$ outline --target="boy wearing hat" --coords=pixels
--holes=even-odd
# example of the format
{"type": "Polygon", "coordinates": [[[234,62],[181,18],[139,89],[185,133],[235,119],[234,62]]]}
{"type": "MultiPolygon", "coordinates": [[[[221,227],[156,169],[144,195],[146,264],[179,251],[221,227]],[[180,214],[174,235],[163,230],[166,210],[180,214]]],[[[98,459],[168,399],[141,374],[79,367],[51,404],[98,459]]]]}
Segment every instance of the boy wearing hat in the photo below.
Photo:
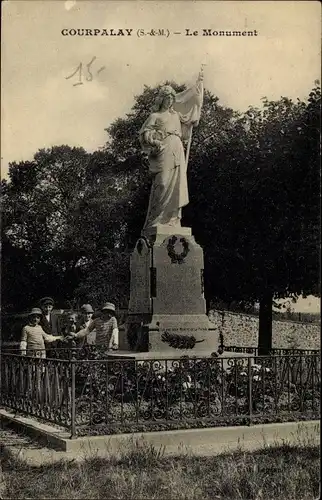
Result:
{"type": "Polygon", "coordinates": [[[117,321],[115,317],[115,304],[109,303],[105,303],[101,309],[101,315],[97,318],[91,321],[89,325],[81,330],[77,333],[70,337],[76,339],[87,337],[94,329],[96,332],[96,345],[109,347],[107,348],[112,349],[118,349],[118,328],[117,321]]]}
{"type": "Polygon", "coordinates": [[[52,342],[63,339],[63,337],[59,337],[48,334],[46,334],[40,325],[40,321],[42,316],[42,310],[38,308],[33,308],[29,314],[29,324],[24,327],[22,331],[21,340],[20,346],[21,354],[26,355],[26,350],[30,351],[31,355],[42,358],[46,358],[45,342],[52,342]]]}
{"type": "MultiPolygon", "coordinates": [[[[88,327],[91,323],[94,312],[93,307],[89,304],[83,304],[81,307],[81,311],[82,315],[78,330],[79,331],[88,327]]],[[[96,341],[96,334],[95,330],[94,330],[85,337],[86,339],[86,343],[89,345],[94,345],[96,341]]]]}
{"type": "Polygon", "coordinates": [[[54,305],[54,300],[50,297],[45,297],[40,300],[40,304],[42,311],[42,315],[41,319],[40,324],[45,333],[52,335],[60,335],[61,331],[58,316],[52,313],[54,305]]]}

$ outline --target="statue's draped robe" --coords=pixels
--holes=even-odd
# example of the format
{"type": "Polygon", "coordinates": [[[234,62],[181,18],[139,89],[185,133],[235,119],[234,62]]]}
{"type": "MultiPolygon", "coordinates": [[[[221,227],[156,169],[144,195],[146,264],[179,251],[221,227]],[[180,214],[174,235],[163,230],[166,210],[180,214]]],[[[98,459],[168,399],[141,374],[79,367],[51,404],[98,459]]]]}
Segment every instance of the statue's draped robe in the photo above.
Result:
{"type": "Polygon", "coordinates": [[[182,141],[188,141],[193,127],[199,123],[203,97],[203,83],[199,80],[196,85],[176,95],[172,110],[152,113],[145,122],[140,131],[140,139],[143,150],[148,153],[150,173],[154,174],[147,215],[143,231],[161,224],[168,224],[172,221],[181,219],[181,209],[189,203],[187,180],[187,164],[182,141]],[[161,139],[164,148],[159,154],[154,155],[149,140],[161,139]]]}

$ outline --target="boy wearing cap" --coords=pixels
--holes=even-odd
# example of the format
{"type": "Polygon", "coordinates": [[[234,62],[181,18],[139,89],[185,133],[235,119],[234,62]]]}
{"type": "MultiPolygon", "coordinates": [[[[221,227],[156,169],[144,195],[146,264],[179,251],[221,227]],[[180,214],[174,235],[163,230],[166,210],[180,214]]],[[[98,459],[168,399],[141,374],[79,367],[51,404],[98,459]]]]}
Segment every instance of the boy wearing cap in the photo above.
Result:
{"type": "Polygon", "coordinates": [[[31,355],[42,358],[46,358],[45,342],[53,342],[64,338],[46,334],[40,325],[40,321],[42,316],[42,310],[38,308],[33,308],[29,314],[29,324],[24,327],[22,331],[20,347],[21,353],[22,355],[26,355],[26,350],[30,351],[31,355]]]}
{"type": "Polygon", "coordinates": [[[45,297],[40,300],[40,305],[42,310],[42,314],[40,324],[45,333],[53,335],[60,335],[61,331],[60,330],[60,325],[59,321],[58,316],[52,313],[54,305],[54,300],[50,297],[45,297]]]}
{"type": "Polygon", "coordinates": [[[105,303],[101,309],[101,313],[100,317],[96,318],[86,327],[81,330],[77,333],[70,337],[76,339],[87,337],[94,329],[96,332],[96,345],[101,346],[105,346],[111,349],[118,349],[118,328],[117,321],[115,317],[115,305],[111,303],[105,303]]]}

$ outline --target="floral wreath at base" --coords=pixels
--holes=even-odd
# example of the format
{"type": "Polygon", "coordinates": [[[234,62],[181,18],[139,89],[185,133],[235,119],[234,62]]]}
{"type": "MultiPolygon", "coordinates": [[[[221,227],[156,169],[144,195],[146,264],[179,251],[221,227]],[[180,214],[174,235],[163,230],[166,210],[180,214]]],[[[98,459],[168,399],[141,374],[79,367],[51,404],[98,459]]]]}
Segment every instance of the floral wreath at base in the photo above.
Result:
{"type": "Polygon", "coordinates": [[[190,250],[188,241],[184,238],[183,237],[179,240],[183,247],[183,251],[181,253],[177,253],[175,250],[175,245],[178,239],[176,236],[172,236],[169,240],[167,246],[167,248],[168,254],[171,260],[171,263],[176,263],[180,264],[184,263],[184,260],[188,254],[190,250]]]}
{"type": "Polygon", "coordinates": [[[204,341],[204,339],[198,341],[194,336],[182,335],[167,332],[166,330],[161,336],[161,340],[166,343],[168,343],[170,347],[171,347],[179,349],[193,349],[197,343],[205,342],[204,341]]]}

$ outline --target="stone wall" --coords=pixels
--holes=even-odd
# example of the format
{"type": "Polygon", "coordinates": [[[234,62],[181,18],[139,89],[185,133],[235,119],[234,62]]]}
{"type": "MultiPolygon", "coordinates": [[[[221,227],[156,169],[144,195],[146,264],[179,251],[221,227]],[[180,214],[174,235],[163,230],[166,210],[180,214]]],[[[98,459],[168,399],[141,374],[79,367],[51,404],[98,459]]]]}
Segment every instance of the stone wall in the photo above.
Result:
{"type": "MultiPolygon", "coordinates": [[[[214,310],[209,312],[209,319],[214,322],[218,330],[218,334],[222,332],[225,346],[254,347],[258,347],[258,338],[259,318],[255,316],[227,311],[220,311],[214,310]]],[[[290,321],[279,321],[273,320],[272,333],[272,348],[320,349],[321,341],[321,328],[319,324],[294,322],[290,321]]]]}

